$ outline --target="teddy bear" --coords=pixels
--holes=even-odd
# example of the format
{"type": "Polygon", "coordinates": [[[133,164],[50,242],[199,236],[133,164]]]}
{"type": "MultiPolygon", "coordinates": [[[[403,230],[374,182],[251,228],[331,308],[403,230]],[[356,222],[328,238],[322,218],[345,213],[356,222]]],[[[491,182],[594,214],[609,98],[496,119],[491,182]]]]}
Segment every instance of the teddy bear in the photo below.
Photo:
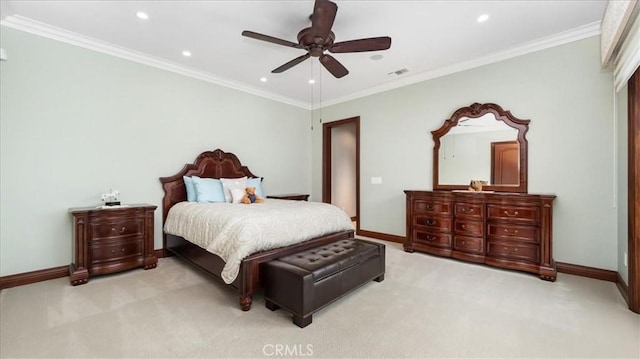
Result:
{"type": "Polygon", "coordinates": [[[245,193],[241,200],[241,203],[247,204],[256,203],[262,203],[263,199],[258,196],[255,192],[255,187],[249,187],[245,188],[245,193]]]}
{"type": "Polygon", "coordinates": [[[471,180],[468,189],[470,191],[482,191],[483,186],[487,185],[488,184],[487,181],[479,180],[471,180]]]}

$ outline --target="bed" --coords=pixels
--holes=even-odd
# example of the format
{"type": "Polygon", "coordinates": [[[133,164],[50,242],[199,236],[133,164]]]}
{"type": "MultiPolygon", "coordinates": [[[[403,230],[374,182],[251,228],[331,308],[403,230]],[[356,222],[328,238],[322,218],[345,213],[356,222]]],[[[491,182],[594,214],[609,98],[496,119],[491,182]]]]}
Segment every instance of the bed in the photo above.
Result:
{"type": "MultiPolygon", "coordinates": [[[[175,255],[223,282],[221,275],[226,262],[219,256],[210,252],[178,235],[167,233],[164,228],[170,209],[177,204],[187,200],[187,196],[183,176],[198,176],[204,178],[221,178],[260,177],[253,174],[247,167],[243,166],[235,154],[217,150],[200,153],[192,164],[187,164],[175,175],[160,178],[164,193],[162,204],[163,232],[163,245],[166,255],[175,255]]],[[[254,293],[262,289],[260,268],[262,264],[274,259],[340,240],[354,237],[354,231],[350,229],[330,233],[290,245],[254,253],[241,260],[237,277],[229,285],[238,292],[240,307],[243,311],[248,311],[251,307],[254,293]]]]}

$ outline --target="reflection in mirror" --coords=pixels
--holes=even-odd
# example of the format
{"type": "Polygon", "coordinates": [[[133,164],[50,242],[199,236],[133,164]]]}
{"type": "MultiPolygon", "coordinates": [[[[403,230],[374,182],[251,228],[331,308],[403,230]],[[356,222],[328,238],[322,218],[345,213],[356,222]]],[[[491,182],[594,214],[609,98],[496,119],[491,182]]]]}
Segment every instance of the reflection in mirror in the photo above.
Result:
{"type": "Polygon", "coordinates": [[[478,118],[461,117],[456,126],[440,139],[441,143],[439,157],[440,184],[454,185],[467,183],[472,179],[487,181],[491,185],[519,185],[518,171],[519,167],[517,136],[519,132],[502,121],[498,121],[492,113],[488,113],[478,118]]]}
{"type": "Polygon", "coordinates": [[[467,190],[471,180],[487,181],[488,185],[484,186],[482,190],[527,193],[527,157],[528,153],[526,135],[530,121],[515,117],[510,112],[493,103],[475,103],[467,107],[460,108],[436,130],[432,131],[434,143],[433,162],[433,190],[467,190]]]}

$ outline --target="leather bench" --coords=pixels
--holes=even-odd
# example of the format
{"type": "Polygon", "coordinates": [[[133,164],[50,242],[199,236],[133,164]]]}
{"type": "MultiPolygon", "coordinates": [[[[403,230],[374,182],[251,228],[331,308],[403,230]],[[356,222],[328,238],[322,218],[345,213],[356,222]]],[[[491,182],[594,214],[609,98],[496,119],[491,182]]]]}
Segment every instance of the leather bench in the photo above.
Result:
{"type": "Polygon", "coordinates": [[[385,266],[385,245],[379,243],[356,239],[346,239],[279,258],[265,263],[262,269],[265,291],[264,295],[267,307],[271,310],[282,308],[293,314],[293,323],[303,328],[312,323],[312,314],[322,308],[360,286],[372,280],[379,282],[384,280],[385,266]]]}

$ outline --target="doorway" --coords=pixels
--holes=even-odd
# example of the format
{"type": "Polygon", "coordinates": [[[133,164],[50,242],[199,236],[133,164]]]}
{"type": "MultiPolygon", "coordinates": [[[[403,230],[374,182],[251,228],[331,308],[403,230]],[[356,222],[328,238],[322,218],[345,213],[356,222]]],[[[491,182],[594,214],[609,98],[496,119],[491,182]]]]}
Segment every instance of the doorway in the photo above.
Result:
{"type": "Polygon", "coordinates": [[[360,116],[322,124],[323,125],[322,196],[322,202],[333,204],[345,210],[355,224],[356,234],[360,231],[360,223],[359,219],[360,213],[360,116]]]}

